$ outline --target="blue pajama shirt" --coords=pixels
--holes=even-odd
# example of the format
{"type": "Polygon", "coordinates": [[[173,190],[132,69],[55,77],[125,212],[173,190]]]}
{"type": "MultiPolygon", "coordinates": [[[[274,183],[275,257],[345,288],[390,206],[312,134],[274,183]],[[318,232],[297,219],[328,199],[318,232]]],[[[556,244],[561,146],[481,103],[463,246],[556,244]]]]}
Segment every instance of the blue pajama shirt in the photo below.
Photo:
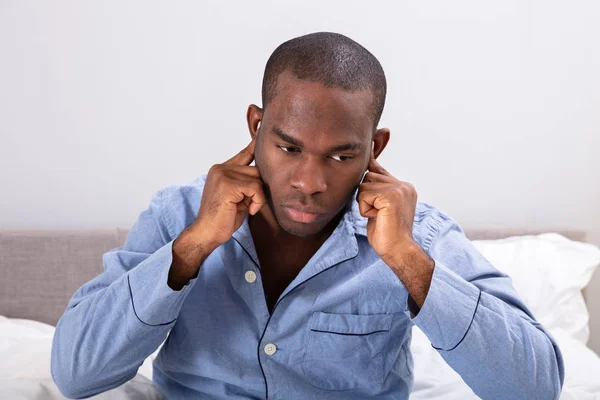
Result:
{"type": "Polygon", "coordinates": [[[73,398],[87,397],[114,388],[133,378],[144,360],[165,342],[153,364],[153,382],[168,399],[407,399],[413,386],[413,360],[410,350],[412,325],[421,329],[444,359],[482,399],[558,399],[565,378],[562,354],[552,336],[533,316],[513,288],[510,277],[494,268],[475,248],[454,220],[429,204],[417,203],[413,231],[413,238],[435,262],[431,286],[420,311],[400,280],[368,244],[365,218],[360,215],[354,195],[336,229],[280,296],[272,313],[267,308],[260,267],[246,217],[241,227],[203,262],[197,276],[177,292],[167,285],[174,239],[196,219],[207,174],[202,175],[186,185],[169,185],[155,194],[130,231],[124,245],[103,254],[104,273],[77,289],[56,327],[51,356],[51,374],[62,393],[73,398]]]}

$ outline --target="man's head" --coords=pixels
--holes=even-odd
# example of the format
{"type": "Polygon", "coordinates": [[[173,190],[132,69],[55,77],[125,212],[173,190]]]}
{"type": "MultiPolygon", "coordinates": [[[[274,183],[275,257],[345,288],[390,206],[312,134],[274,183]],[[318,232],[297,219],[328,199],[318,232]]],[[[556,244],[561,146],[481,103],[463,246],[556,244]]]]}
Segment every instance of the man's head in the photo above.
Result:
{"type": "Polygon", "coordinates": [[[388,128],[376,129],[384,107],[386,91],[386,79],[381,65],[373,55],[353,40],[337,33],[319,32],[295,38],[281,44],[269,58],[265,70],[262,89],[263,109],[253,105],[249,105],[247,117],[250,134],[257,140],[255,150],[255,165],[259,168],[270,208],[260,212],[266,219],[274,219],[283,231],[295,236],[308,237],[320,233],[341,213],[365,174],[372,150],[376,158],[385,147],[389,139],[388,128]],[[289,207],[306,209],[320,214],[313,222],[300,222],[289,211],[289,207]]]}

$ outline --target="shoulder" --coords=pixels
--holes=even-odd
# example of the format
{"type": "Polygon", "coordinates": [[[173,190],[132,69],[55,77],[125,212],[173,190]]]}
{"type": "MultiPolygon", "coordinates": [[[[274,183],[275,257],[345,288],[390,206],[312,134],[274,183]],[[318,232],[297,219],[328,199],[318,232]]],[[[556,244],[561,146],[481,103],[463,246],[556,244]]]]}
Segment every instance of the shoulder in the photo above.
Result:
{"type": "Polygon", "coordinates": [[[204,187],[206,181],[207,173],[205,173],[188,182],[181,184],[170,184],[160,189],[154,196],[159,205],[159,212],[168,230],[172,237],[178,236],[182,231],[196,219],[198,213],[204,187]]]}
{"type": "Polygon", "coordinates": [[[449,214],[438,208],[428,203],[419,202],[416,207],[415,214],[415,218],[413,228],[413,237],[426,251],[435,240],[449,230],[455,230],[462,234],[463,232],[459,225],[449,214]]]}
{"type": "Polygon", "coordinates": [[[202,174],[191,181],[181,184],[170,184],[159,190],[162,198],[162,202],[167,205],[174,205],[183,202],[189,202],[194,200],[200,196],[201,197],[206,180],[207,174],[202,174]]]}
{"type": "Polygon", "coordinates": [[[441,222],[452,221],[452,218],[445,212],[435,206],[428,203],[422,202],[418,202],[416,206],[415,215],[415,222],[434,222],[432,221],[441,222]]]}

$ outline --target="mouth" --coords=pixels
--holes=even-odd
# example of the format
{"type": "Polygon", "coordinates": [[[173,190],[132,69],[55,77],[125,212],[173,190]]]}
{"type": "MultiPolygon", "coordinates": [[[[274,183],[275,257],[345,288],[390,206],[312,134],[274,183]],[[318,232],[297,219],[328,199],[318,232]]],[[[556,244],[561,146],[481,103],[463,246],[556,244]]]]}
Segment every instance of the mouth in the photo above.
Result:
{"type": "Polygon", "coordinates": [[[298,209],[286,206],[282,207],[286,213],[290,218],[296,222],[305,223],[309,223],[313,222],[321,216],[323,215],[322,213],[312,212],[307,209],[298,209]]]}

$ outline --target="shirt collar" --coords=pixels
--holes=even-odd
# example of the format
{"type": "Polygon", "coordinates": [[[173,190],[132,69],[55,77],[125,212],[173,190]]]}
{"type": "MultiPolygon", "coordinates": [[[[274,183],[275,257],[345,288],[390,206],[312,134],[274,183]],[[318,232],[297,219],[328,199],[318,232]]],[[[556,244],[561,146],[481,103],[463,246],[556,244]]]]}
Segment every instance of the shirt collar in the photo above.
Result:
{"type": "MultiPolygon", "coordinates": [[[[360,235],[367,236],[366,229],[368,218],[361,216],[356,198],[358,191],[358,187],[349,199],[343,216],[339,221],[337,226],[327,240],[324,245],[329,244],[333,241],[343,243],[351,243],[347,250],[349,250],[356,255],[357,249],[356,239],[355,235],[360,235]]],[[[258,265],[258,258],[249,226],[249,214],[247,214],[238,230],[232,235],[246,250],[258,265]]],[[[350,253],[341,256],[352,256],[350,253]]]]}

